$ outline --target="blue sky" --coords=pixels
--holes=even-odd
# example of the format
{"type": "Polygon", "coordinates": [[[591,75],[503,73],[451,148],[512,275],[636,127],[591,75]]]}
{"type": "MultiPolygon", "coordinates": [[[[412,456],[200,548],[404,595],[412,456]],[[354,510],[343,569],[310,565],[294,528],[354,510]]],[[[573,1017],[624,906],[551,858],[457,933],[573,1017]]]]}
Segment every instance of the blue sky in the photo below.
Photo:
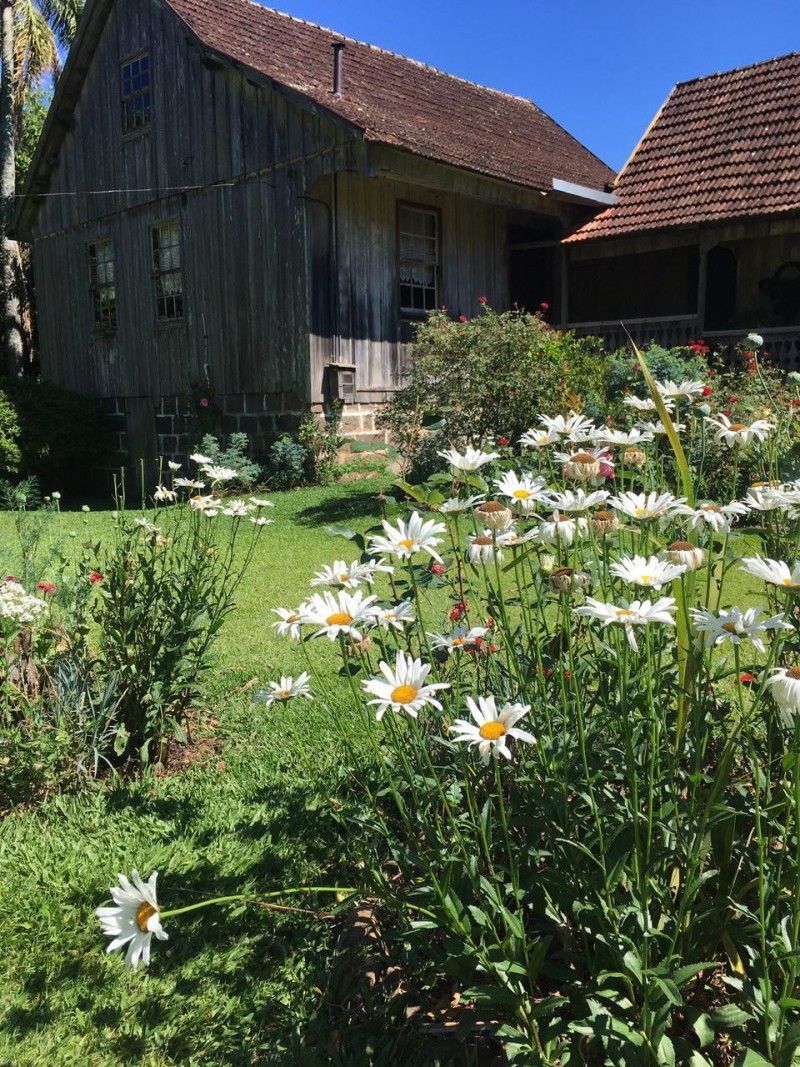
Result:
{"type": "Polygon", "coordinates": [[[403,0],[390,4],[376,0],[273,0],[267,5],[477,82],[531,99],[616,170],[621,167],[675,82],[741,66],[800,49],[800,0],[617,0],[603,3],[586,0],[495,0],[403,0]]]}

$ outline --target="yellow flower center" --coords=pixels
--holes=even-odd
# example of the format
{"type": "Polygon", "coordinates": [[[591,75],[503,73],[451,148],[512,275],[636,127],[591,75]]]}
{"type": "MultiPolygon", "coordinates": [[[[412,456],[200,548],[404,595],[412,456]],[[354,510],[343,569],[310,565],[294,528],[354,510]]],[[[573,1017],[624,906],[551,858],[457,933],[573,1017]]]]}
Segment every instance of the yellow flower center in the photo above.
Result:
{"type": "Polygon", "coordinates": [[[717,505],[708,504],[703,506],[702,510],[713,513],[718,513],[722,510],[717,505]]]}
{"type": "Polygon", "coordinates": [[[291,691],[288,689],[280,689],[275,691],[275,699],[280,700],[286,700],[290,699],[291,695],[291,691]]]}
{"type": "Polygon", "coordinates": [[[458,646],[463,645],[465,641],[464,637],[460,636],[452,639],[452,646],[458,646]]]}
{"type": "Polygon", "coordinates": [[[493,544],[493,540],[490,536],[484,535],[479,535],[474,540],[474,544],[482,546],[490,546],[493,544]]]}
{"type": "Polygon", "coordinates": [[[343,583],[347,582],[350,578],[349,573],[340,573],[338,577],[339,581],[343,583]]]}
{"type": "Polygon", "coordinates": [[[284,621],[287,623],[294,623],[298,621],[299,617],[298,613],[293,613],[288,615],[284,621]]]}
{"type": "Polygon", "coordinates": [[[640,580],[643,583],[648,583],[652,580],[652,576],[651,576],[647,574],[642,574],[640,580]]]}
{"type": "Polygon", "coordinates": [[[512,491],[512,495],[514,498],[524,500],[530,498],[531,494],[530,492],[522,488],[518,488],[512,491]]]}
{"type": "Polygon", "coordinates": [[[413,539],[409,538],[405,538],[397,543],[402,547],[410,551],[414,546],[415,543],[413,539]]]}
{"type": "Polygon", "coordinates": [[[149,932],[148,927],[148,922],[153,916],[158,914],[157,909],[153,907],[149,902],[145,901],[140,904],[136,912],[135,921],[138,928],[143,934],[149,932]]]}
{"type": "Polygon", "coordinates": [[[746,424],[738,423],[733,423],[729,426],[731,431],[740,432],[748,428],[747,427],[746,424]]]}
{"type": "Polygon", "coordinates": [[[793,585],[793,581],[791,577],[787,577],[789,578],[783,578],[782,580],[782,584],[787,587],[791,587],[793,585]]]}
{"type": "Polygon", "coordinates": [[[411,703],[416,697],[419,691],[414,686],[408,685],[400,685],[393,690],[391,694],[391,700],[393,703],[406,704],[411,703]]]}
{"type": "Polygon", "coordinates": [[[785,676],[790,679],[794,681],[800,680],[800,668],[795,667],[787,670],[785,676]]]}
{"type": "Polygon", "coordinates": [[[328,626],[348,626],[353,622],[353,618],[349,614],[342,612],[334,613],[327,617],[326,622],[328,626]]]}
{"type": "Polygon", "coordinates": [[[633,617],[635,614],[635,612],[629,609],[617,609],[616,613],[618,618],[633,617]]]}
{"type": "Polygon", "coordinates": [[[731,622],[728,622],[722,625],[722,629],[732,634],[737,634],[737,629],[735,623],[731,622]]]}
{"type": "Polygon", "coordinates": [[[634,509],[634,514],[638,517],[644,517],[647,513],[647,509],[638,507],[634,509]]]}
{"type": "Polygon", "coordinates": [[[495,720],[484,723],[479,730],[480,737],[486,740],[495,741],[506,734],[507,730],[504,724],[499,721],[495,720]]]}

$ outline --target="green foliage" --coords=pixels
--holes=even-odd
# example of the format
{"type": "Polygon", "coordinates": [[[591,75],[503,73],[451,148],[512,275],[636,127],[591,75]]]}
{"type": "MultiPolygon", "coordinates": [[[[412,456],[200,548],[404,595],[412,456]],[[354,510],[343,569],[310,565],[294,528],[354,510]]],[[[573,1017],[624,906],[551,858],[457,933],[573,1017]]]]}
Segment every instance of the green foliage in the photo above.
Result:
{"type": "Polygon", "coordinates": [[[325,413],[322,424],[312,412],[308,412],[301,422],[297,435],[297,441],[306,450],[305,465],[305,480],[310,484],[327,484],[331,479],[333,470],[344,441],[341,431],[342,402],[335,399],[325,413]]]}
{"type": "Polygon", "coordinates": [[[261,466],[249,456],[249,441],[246,433],[238,432],[229,435],[224,446],[220,439],[208,434],[202,437],[200,452],[215,465],[229,468],[236,471],[237,475],[232,484],[247,488],[258,482],[262,474],[261,466]]]}
{"type": "Polygon", "coordinates": [[[594,403],[601,384],[601,366],[598,341],[555,332],[539,316],[521,312],[498,313],[484,306],[479,316],[468,322],[453,322],[445,312],[434,312],[417,329],[406,383],[379,418],[379,425],[389,430],[392,440],[416,471],[431,470],[432,455],[448,443],[485,443],[503,436],[515,444],[522,433],[530,427],[539,412],[564,412],[590,398],[594,403]]]}
{"type": "Polygon", "coordinates": [[[78,395],[49,384],[27,379],[0,379],[0,471],[25,476],[35,476],[46,490],[57,489],[62,492],[79,490],[84,493],[93,467],[108,453],[110,445],[109,426],[95,398],[78,395]]]}
{"type": "Polygon", "coordinates": [[[271,487],[278,490],[290,489],[302,484],[305,479],[308,456],[307,449],[289,434],[285,434],[272,444],[269,454],[267,468],[268,482],[271,487]]]}
{"type": "Polygon", "coordinates": [[[33,156],[43,127],[50,101],[49,95],[42,90],[36,90],[23,100],[21,127],[16,140],[15,169],[16,190],[18,194],[22,193],[33,156]]]}

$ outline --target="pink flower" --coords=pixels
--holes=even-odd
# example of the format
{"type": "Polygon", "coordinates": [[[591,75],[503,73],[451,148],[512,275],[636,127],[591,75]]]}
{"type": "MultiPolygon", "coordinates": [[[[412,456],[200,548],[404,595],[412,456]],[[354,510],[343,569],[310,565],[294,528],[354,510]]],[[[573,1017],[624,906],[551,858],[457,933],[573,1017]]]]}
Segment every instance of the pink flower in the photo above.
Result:
{"type": "Polygon", "coordinates": [[[464,315],[460,315],[458,319],[459,323],[466,323],[470,320],[464,315]]]}
{"type": "Polygon", "coordinates": [[[200,406],[206,408],[209,406],[209,401],[206,397],[202,397],[199,401],[200,406]]]}
{"type": "Polygon", "coordinates": [[[4,581],[7,582],[19,583],[19,578],[15,576],[11,576],[9,575],[5,577],[4,581]]]}
{"type": "Polygon", "coordinates": [[[446,570],[445,566],[439,563],[433,562],[430,568],[432,574],[439,575],[445,574],[446,570]]]}
{"type": "Polygon", "coordinates": [[[104,578],[101,572],[96,571],[92,571],[89,576],[89,580],[91,584],[97,584],[103,582],[104,578]]]}
{"type": "Polygon", "coordinates": [[[478,297],[478,304],[484,306],[488,304],[488,299],[487,297],[482,295],[478,297]]]}
{"type": "Polygon", "coordinates": [[[542,312],[546,312],[548,311],[550,306],[548,302],[542,301],[539,306],[542,312]]]}
{"type": "Polygon", "coordinates": [[[55,594],[56,588],[55,583],[49,582],[40,582],[36,584],[36,588],[42,591],[47,595],[55,594]]]}

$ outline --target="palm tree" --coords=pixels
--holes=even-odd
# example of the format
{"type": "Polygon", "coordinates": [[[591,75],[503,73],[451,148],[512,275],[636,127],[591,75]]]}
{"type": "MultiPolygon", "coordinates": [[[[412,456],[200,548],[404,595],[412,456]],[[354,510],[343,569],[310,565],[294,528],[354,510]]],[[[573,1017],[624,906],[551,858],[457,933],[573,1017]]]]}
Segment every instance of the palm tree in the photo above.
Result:
{"type": "Polygon", "coordinates": [[[19,294],[19,253],[16,243],[9,236],[15,205],[15,146],[20,132],[25,99],[50,75],[55,81],[60,71],[60,56],[72,40],[84,0],[0,0],[0,62],[2,69],[0,80],[0,208],[2,212],[2,244],[0,254],[3,296],[3,353],[6,373],[22,374],[24,353],[19,294]]]}

